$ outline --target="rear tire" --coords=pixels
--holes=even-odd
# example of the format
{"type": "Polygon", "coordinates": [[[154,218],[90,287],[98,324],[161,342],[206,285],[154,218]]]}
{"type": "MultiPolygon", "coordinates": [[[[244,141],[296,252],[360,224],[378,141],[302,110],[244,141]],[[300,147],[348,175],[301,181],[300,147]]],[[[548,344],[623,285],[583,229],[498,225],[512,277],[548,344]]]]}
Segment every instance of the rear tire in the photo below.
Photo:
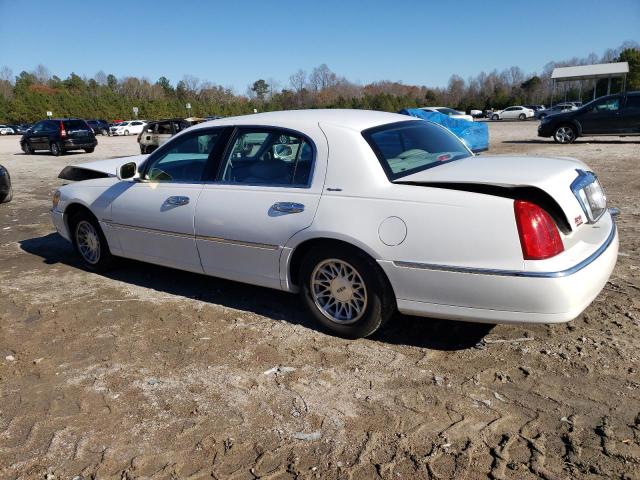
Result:
{"type": "Polygon", "coordinates": [[[492,115],[491,119],[495,121],[496,121],[500,119],[498,115],[497,114],[493,114],[495,115],[492,115]]]}
{"type": "Polygon", "coordinates": [[[50,147],[50,151],[52,155],[56,156],[56,157],[61,155],[63,151],[58,142],[51,142],[50,147]]]}
{"type": "Polygon", "coordinates": [[[526,115],[524,114],[520,114],[518,118],[520,118],[518,119],[522,121],[526,120],[526,115]]]}
{"type": "Polygon", "coordinates": [[[34,153],[34,151],[28,141],[26,141],[22,144],[22,148],[23,152],[27,155],[30,155],[34,153]]]}
{"type": "Polygon", "coordinates": [[[88,270],[95,272],[103,272],[107,271],[113,267],[115,263],[115,257],[111,254],[105,237],[97,221],[94,216],[87,212],[82,211],[73,215],[68,222],[74,248],[79,255],[84,266],[88,270]]]}
{"type": "Polygon", "coordinates": [[[124,133],[125,136],[127,136],[131,133],[127,130],[125,130],[124,133]]]}
{"type": "Polygon", "coordinates": [[[101,131],[101,135],[104,136],[108,135],[108,130],[106,129],[102,129],[101,131]]]}
{"type": "Polygon", "coordinates": [[[562,144],[569,144],[574,142],[577,137],[577,132],[574,126],[566,124],[564,124],[557,127],[553,135],[555,142],[562,144]]]}
{"type": "Polygon", "coordinates": [[[90,147],[92,148],[86,148],[83,150],[87,153],[93,153],[95,149],[95,147],[90,147]]]}
{"type": "Polygon", "coordinates": [[[358,338],[370,336],[380,328],[393,314],[396,308],[393,292],[386,278],[376,263],[363,253],[355,249],[332,246],[311,250],[303,260],[300,270],[301,296],[304,304],[319,326],[329,333],[345,338],[358,338]]]}
{"type": "Polygon", "coordinates": [[[147,154],[147,150],[146,146],[142,145],[140,145],[140,150],[141,154],[147,154]]]}

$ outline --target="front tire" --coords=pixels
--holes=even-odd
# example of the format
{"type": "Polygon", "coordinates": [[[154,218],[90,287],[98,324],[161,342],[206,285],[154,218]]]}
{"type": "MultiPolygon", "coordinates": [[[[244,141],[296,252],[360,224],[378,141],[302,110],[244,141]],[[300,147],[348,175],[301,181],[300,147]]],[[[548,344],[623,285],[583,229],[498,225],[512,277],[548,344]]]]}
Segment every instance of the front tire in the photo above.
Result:
{"type": "Polygon", "coordinates": [[[380,328],[395,312],[395,301],[391,287],[376,263],[360,251],[350,248],[324,247],[310,251],[303,260],[300,271],[301,296],[305,306],[322,329],[332,334],[346,338],[358,338],[370,336],[380,328]]]}
{"type": "Polygon", "coordinates": [[[107,136],[108,134],[108,130],[106,129],[102,129],[101,131],[101,135],[103,136],[107,136]]]}
{"type": "Polygon", "coordinates": [[[557,143],[564,144],[569,144],[574,142],[577,137],[577,133],[574,127],[570,125],[564,124],[557,127],[554,133],[554,139],[557,143]]]}
{"type": "Polygon", "coordinates": [[[90,148],[86,148],[83,150],[87,153],[93,153],[95,148],[96,147],[92,147],[90,148]]]}
{"type": "Polygon", "coordinates": [[[109,249],[106,239],[96,219],[92,215],[87,212],[79,212],[72,217],[69,222],[74,248],[79,255],[85,268],[94,272],[103,272],[108,270],[113,267],[115,260],[109,249]]]}
{"type": "Polygon", "coordinates": [[[124,133],[125,136],[129,136],[130,132],[127,130],[125,130],[124,133]]]}
{"type": "Polygon", "coordinates": [[[9,190],[9,191],[3,199],[0,199],[0,203],[7,203],[11,201],[13,197],[13,191],[11,187],[9,190]]]}
{"type": "Polygon", "coordinates": [[[34,151],[28,141],[26,141],[22,144],[22,148],[23,152],[27,155],[30,155],[34,153],[34,151]]]}

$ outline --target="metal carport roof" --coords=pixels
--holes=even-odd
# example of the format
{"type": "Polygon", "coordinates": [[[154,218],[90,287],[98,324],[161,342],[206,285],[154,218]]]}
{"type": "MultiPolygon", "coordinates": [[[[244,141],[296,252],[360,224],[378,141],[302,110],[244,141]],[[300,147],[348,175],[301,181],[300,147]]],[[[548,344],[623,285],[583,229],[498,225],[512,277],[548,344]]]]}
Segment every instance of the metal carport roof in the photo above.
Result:
{"type": "Polygon", "coordinates": [[[581,66],[563,67],[555,68],[552,73],[551,78],[556,81],[568,81],[604,78],[624,76],[629,72],[629,67],[628,62],[618,62],[614,63],[598,64],[581,66]]]}

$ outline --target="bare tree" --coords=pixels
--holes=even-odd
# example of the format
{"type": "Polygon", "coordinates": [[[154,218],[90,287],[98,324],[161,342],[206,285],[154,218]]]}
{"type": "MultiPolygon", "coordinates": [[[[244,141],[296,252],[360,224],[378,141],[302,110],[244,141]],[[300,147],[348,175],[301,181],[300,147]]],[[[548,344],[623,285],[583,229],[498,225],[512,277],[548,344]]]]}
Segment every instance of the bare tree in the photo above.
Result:
{"type": "Polygon", "coordinates": [[[102,86],[107,85],[107,76],[105,72],[101,70],[94,75],[94,79],[98,85],[102,86]]]}
{"type": "Polygon", "coordinates": [[[290,74],[289,80],[290,84],[294,91],[298,93],[306,87],[307,83],[307,75],[306,71],[300,69],[291,75],[290,74]]]}
{"type": "Polygon", "coordinates": [[[47,82],[51,77],[50,71],[43,65],[42,64],[38,64],[33,72],[33,74],[35,77],[38,83],[42,84],[46,84],[47,82]]]}
{"type": "Polygon", "coordinates": [[[325,64],[323,64],[315,68],[314,68],[310,76],[309,82],[314,90],[319,91],[332,86],[337,83],[337,75],[329,69],[329,67],[325,64]]]}
{"type": "Polygon", "coordinates": [[[201,81],[200,80],[200,79],[192,75],[185,75],[182,80],[188,93],[195,93],[199,90],[201,81]]]}
{"type": "Polygon", "coordinates": [[[9,83],[13,84],[14,80],[13,76],[13,72],[9,67],[5,65],[0,70],[0,80],[9,82],[9,83]]]}

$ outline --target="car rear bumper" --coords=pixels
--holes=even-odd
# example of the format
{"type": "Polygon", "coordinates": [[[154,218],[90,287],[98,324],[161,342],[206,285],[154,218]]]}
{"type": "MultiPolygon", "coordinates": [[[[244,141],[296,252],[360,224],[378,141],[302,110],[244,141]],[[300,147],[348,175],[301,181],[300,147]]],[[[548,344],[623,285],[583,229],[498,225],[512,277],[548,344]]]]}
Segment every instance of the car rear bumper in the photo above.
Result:
{"type": "Polygon", "coordinates": [[[618,234],[614,223],[611,233],[604,244],[588,258],[571,268],[561,272],[519,272],[497,271],[473,272],[462,269],[454,270],[401,262],[383,261],[378,262],[386,273],[394,289],[399,311],[406,314],[439,318],[488,323],[556,323],[569,321],[577,317],[598,295],[606,283],[616,263],[618,250],[618,234]]]}
{"type": "Polygon", "coordinates": [[[68,241],[72,241],[64,218],[64,213],[59,211],[55,210],[51,210],[51,216],[52,222],[58,233],[64,238],[68,241]]]}
{"type": "Polygon", "coordinates": [[[65,150],[69,150],[91,148],[95,148],[98,142],[94,138],[94,140],[65,139],[62,144],[62,148],[65,150]]]}

